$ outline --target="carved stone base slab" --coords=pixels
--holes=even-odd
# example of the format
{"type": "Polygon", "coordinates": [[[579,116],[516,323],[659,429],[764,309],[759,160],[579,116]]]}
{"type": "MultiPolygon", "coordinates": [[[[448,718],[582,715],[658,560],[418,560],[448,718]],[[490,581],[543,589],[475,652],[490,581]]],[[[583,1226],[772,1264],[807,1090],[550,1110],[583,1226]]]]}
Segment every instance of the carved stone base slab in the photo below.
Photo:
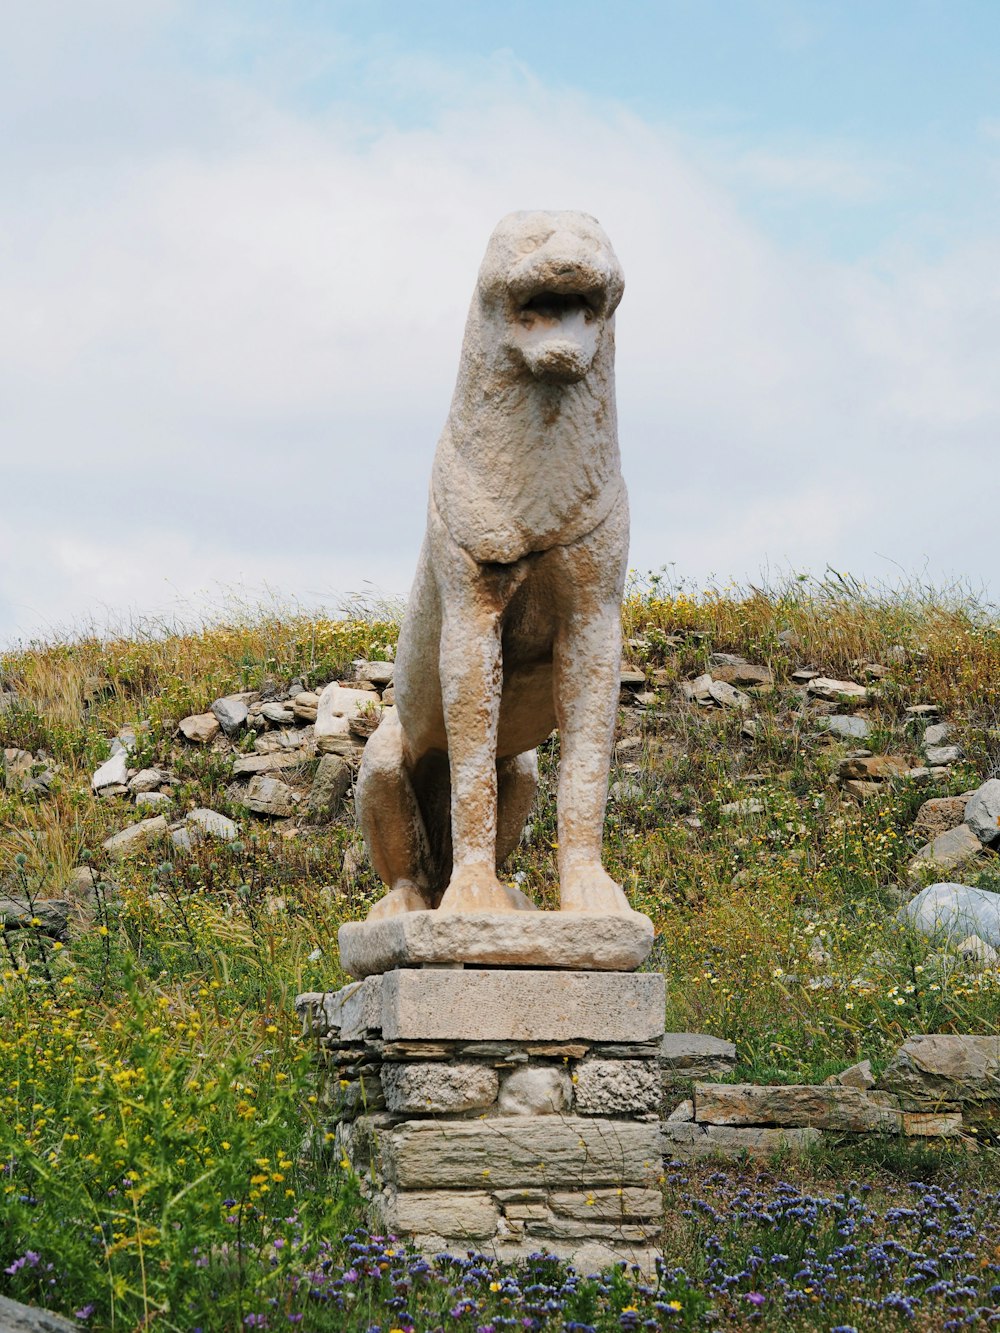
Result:
{"type": "Polygon", "coordinates": [[[347,923],[339,931],[340,964],[349,975],[360,978],[401,968],[446,964],[626,972],[635,971],[649,955],[653,941],[653,926],[648,917],[639,913],[608,915],[568,912],[446,913],[435,911],[416,911],[381,920],[347,923]]]}

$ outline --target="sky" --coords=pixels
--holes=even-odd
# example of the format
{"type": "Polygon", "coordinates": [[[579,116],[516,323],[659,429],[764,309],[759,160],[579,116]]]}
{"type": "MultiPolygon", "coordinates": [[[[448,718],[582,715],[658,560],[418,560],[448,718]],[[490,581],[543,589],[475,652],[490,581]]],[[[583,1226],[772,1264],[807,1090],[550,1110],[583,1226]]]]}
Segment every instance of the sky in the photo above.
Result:
{"type": "Polygon", "coordinates": [[[1000,432],[1000,6],[993,0],[529,0],[295,0],[38,0],[4,6],[0,88],[0,645],[70,633],[190,621],[256,603],[335,610],[356,594],[406,594],[421,540],[431,459],[447,413],[474,276],[494,222],[514,208],[578,208],[600,218],[626,271],[626,293],[617,318],[619,430],[632,507],[631,566],[694,583],[760,583],[831,568],[877,583],[963,584],[999,596],[996,465],[1000,432]]]}

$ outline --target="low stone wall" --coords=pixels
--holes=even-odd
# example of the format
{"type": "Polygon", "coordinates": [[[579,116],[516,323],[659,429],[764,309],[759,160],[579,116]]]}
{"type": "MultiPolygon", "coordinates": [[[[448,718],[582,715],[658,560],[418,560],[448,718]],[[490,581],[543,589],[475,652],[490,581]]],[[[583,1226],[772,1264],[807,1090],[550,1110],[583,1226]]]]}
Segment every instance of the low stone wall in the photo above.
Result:
{"type": "MultiPolygon", "coordinates": [[[[321,1110],[336,1126],[336,1149],[359,1177],[380,1224],[428,1252],[475,1249],[513,1260],[545,1248],[592,1272],[622,1259],[652,1271],[662,1224],[661,1055],[663,980],[654,974],[463,968],[399,970],[368,978],[333,994],[298,997],[307,1030],[317,1039],[322,1069],[321,1110]],[[465,1033],[460,1039],[443,1039],[444,1031],[465,1033]]],[[[707,1058],[695,1042],[688,1059],[707,1058]]]]}

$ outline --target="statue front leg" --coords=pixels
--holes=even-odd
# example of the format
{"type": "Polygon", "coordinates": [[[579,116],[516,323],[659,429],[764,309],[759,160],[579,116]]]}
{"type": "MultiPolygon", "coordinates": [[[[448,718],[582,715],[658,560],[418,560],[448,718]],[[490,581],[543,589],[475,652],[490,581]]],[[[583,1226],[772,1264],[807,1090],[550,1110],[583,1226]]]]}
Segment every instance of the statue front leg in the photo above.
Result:
{"type": "Polygon", "coordinates": [[[571,611],[560,628],[555,645],[554,674],[555,703],[560,735],[560,768],[558,786],[558,856],[561,910],[617,914],[631,911],[623,890],[602,867],[602,841],[610,762],[620,685],[621,630],[618,604],[610,603],[591,609],[571,611]]]}
{"type": "Polygon", "coordinates": [[[500,612],[479,607],[467,615],[446,614],[441,633],[440,669],[451,778],[451,808],[453,863],[452,876],[438,908],[444,912],[505,912],[531,908],[525,895],[500,883],[496,873],[497,829],[497,778],[496,755],[502,677],[500,612]]]}

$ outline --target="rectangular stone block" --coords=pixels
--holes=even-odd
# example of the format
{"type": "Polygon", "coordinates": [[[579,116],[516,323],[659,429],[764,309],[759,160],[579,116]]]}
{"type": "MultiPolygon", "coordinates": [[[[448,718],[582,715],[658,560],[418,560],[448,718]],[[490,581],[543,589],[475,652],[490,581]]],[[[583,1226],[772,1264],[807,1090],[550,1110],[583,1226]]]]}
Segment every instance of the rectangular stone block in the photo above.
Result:
{"type": "Polygon", "coordinates": [[[420,1233],[433,1233],[454,1239],[482,1240],[493,1237],[497,1229],[498,1211],[489,1194],[482,1192],[447,1190],[427,1191],[387,1191],[376,1201],[375,1208],[386,1230],[392,1234],[405,1236],[420,1233]]]}
{"type": "Polygon", "coordinates": [[[576,1117],[539,1116],[535,1117],[508,1117],[456,1122],[410,1121],[391,1129],[378,1131],[379,1165],[385,1180],[401,1189],[466,1188],[490,1189],[533,1188],[585,1189],[593,1187],[654,1186],[661,1173],[659,1127],[657,1123],[595,1120],[576,1117]]]}
{"type": "Polygon", "coordinates": [[[452,963],[477,966],[514,966],[553,969],[631,971],[643,964],[653,945],[653,927],[650,919],[639,913],[607,915],[562,911],[441,913],[437,911],[415,911],[380,920],[344,923],[338,934],[341,965],[350,976],[362,977],[402,967],[452,963]]]}
{"type": "Polygon", "coordinates": [[[659,1219],[663,1211],[663,1199],[660,1190],[627,1187],[615,1189],[598,1189],[572,1192],[554,1191],[548,1199],[553,1213],[585,1222],[605,1222],[659,1219]]]}
{"type": "Polygon", "coordinates": [[[754,1126],[807,1127],[853,1132],[896,1131],[900,1129],[900,1113],[898,1102],[887,1093],[869,1092],[857,1088],[821,1085],[761,1086],[749,1084],[720,1085],[696,1083],[694,1088],[695,1118],[699,1124],[730,1126],[747,1125],[754,1126]]]}
{"type": "Polygon", "coordinates": [[[758,1156],[785,1150],[800,1151],[821,1140],[822,1132],[814,1128],[789,1128],[705,1126],[690,1122],[662,1122],[661,1129],[664,1155],[668,1159],[688,1160],[713,1156],[735,1158],[746,1154],[758,1156]]]}
{"type": "Polygon", "coordinates": [[[905,1135],[915,1137],[955,1137],[961,1134],[963,1129],[963,1117],[961,1113],[920,1113],[904,1112],[902,1116],[902,1130],[905,1135]]]}
{"type": "Polygon", "coordinates": [[[556,1041],[648,1041],[663,1034],[666,984],[661,974],[545,970],[465,969],[459,970],[427,970],[401,969],[386,974],[383,980],[382,1029],[385,1040],[556,1041]]]}
{"type": "Polygon", "coordinates": [[[729,1041],[705,1034],[689,1033],[666,1033],[660,1042],[660,1059],[664,1075],[690,1079],[700,1079],[729,1072],[736,1066],[737,1054],[735,1045],[729,1041]]]}
{"type": "Polygon", "coordinates": [[[609,1060],[589,1058],[579,1062],[574,1075],[575,1090],[574,1103],[579,1114],[612,1116],[639,1115],[653,1111],[658,1107],[662,1093],[659,1067],[656,1061],[609,1060]]]}

